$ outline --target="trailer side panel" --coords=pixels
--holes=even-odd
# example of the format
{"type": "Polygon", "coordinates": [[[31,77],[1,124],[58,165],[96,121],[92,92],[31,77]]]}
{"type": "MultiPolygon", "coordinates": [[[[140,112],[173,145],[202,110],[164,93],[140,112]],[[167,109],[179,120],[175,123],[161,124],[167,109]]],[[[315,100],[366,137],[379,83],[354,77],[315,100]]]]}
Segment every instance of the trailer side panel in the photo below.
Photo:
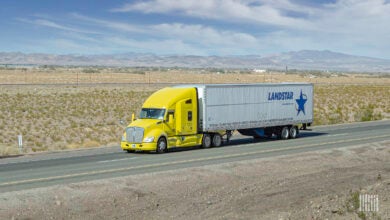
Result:
{"type": "Polygon", "coordinates": [[[312,123],[313,119],[313,84],[251,84],[249,85],[206,85],[202,88],[197,88],[202,91],[199,93],[204,97],[200,97],[201,103],[201,126],[203,131],[229,130],[276,126],[292,124],[308,123],[312,123]]]}

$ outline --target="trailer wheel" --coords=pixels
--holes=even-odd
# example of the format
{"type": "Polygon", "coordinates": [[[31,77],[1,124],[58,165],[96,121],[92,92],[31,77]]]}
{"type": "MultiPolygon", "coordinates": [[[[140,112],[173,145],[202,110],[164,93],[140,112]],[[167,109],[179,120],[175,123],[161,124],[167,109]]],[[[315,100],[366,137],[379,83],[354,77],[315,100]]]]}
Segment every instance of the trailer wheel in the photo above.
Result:
{"type": "Polygon", "coordinates": [[[298,133],[297,127],[296,126],[292,126],[290,129],[289,134],[291,139],[295,139],[297,137],[298,133]]]}
{"type": "Polygon", "coordinates": [[[215,147],[220,147],[222,143],[222,138],[220,134],[214,134],[212,140],[212,145],[215,147]]]}
{"type": "Polygon", "coordinates": [[[203,134],[202,144],[202,148],[210,148],[211,144],[211,136],[208,134],[203,134]]]}
{"type": "Polygon", "coordinates": [[[280,133],[280,138],[284,140],[284,139],[288,139],[289,137],[289,128],[287,127],[283,127],[280,133]]]}
{"type": "Polygon", "coordinates": [[[156,152],[159,153],[165,153],[167,150],[167,143],[165,138],[163,137],[162,137],[158,139],[156,152]]]}

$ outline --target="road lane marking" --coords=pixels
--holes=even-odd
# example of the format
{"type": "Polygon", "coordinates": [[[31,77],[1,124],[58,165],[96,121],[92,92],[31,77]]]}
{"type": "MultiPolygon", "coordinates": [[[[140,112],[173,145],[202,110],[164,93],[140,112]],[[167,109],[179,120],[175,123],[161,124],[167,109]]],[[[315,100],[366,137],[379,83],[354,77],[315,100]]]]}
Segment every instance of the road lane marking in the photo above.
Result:
{"type": "Polygon", "coordinates": [[[359,122],[345,123],[337,124],[323,125],[319,125],[313,126],[314,130],[316,128],[323,128],[334,127],[345,126],[345,128],[355,128],[354,124],[355,125],[358,125],[355,127],[359,128],[364,127],[366,126],[361,126],[359,125],[373,124],[373,126],[381,125],[383,124],[381,123],[386,124],[390,121],[389,119],[384,119],[380,120],[372,121],[359,122]]]}
{"type": "Polygon", "coordinates": [[[83,176],[120,172],[139,169],[152,168],[163,166],[173,165],[180,164],[196,162],[212,160],[219,159],[224,159],[243,156],[247,156],[262,153],[268,153],[306,148],[324,145],[344,143],[374,139],[386,137],[390,137],[388,133],[387,135],[382,135],[362,138],[346,140],[337,141],[321,143],[313,144],[309,144],[297,146],[293,146],[285,148],[274,149],[262,150],[244,153],[239,153],[220,156],[209,157],[178,161],[161,163],[156,164],[142,165],[138,166],[121,168],[117,168],[105,170],[101,170],[78,173],[49,177],[38,178],[1,183],[0,186],[9,186],[13,185],[30,183],[46,181],[50,181],[69,178],[73,178],[83,176]]]}
{"type": "Polygon", "coordinates": [[[335,134],[327,135],[325,136],[330,137],[343,136],[347,135],[350,133],[343,133],[339,134],[335,134]]]}
{"type": "MultiPolygon", "coordinates": [[[[109,154],[116,153],[122,153],[123,152],[118,150],[114,151],[109,151],[104,153],[100,152],[90,154],[78,155],[66,155],[62,156],[60,155],[56,155],[52,157],[47,159],[37,158],[33,158],[34,155],[27,154],[15,159],[21,159],[19,161],[15,161],[11,162],[5,161],[0,160],[0,165],[11,164],[25,163],[32,162],[40,162],[44,161],[44,162],[61,159],[65,159],[74,158],[75,156],[79,157],[83,157],[96,156],[109,154]]],[[[87,149],[77,150],[77,149],[74,151],[91,151],[91,149],[85,150],[87,149]]],[[[58,151],[54,151],[53,154],[62,154],[62,152],[58,151]]],[[[36,154],[36,156],[41,156],[45,154],[45,153],[40,153],[42,154],[40,155],[36,154]]],[[[47,153],[46,154],[50,156],[51,152],[45,152],[47,153]]],[[[63,154],[64,153],[71,150],[64,150],[63,154]]],[[[7,159],[14,159],[16,158],[4,158],[7,159]]]]}
{"type": "Polygon", "coordinates": [[[100,163],[115,162],[119,161],[128,160],[137,159],[137,157],[134,157],[130,158],[116,159],[110,160],[98,161],[95,163],[100,163]]]}

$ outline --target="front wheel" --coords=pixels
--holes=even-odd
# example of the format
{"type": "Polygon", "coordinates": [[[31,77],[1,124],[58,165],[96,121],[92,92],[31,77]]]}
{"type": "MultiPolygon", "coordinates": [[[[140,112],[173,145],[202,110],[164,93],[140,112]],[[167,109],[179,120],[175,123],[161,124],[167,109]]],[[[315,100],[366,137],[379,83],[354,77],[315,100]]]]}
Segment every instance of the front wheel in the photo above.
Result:
{"type": "Polygon", "coordinates": [[[159,138],[159,139],[157,143],[157,147],[156,152],[159,153],[165,153],[167,150],[167,143],[165,138],[163,137],[159,138]]]}

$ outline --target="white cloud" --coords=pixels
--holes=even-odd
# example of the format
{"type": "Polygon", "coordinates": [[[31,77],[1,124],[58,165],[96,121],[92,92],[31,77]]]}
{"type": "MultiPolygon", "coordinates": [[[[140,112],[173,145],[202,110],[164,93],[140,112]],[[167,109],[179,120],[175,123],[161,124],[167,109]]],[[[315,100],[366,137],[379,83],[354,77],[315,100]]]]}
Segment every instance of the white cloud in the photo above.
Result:
{"type": "MultiPolygon", "coordinates": [[[[218,30],[209,26],[199,25],[191,25],[179,23],[175,23],[171,24],[167,23],[152,25],[135,25],[119,22],[103,20],[77,14],[73,14],[72,16],[77,19],[90,22],[90,24],[100,26],[122,32],[125,32],[120,35],[127,35],[131,40],[136,38],[131,34],[135,33],[139,34],[140,33],[144,36],[145,40],[139,40],[141,45],[146,45],[141,42],[147,41],[146,38],[151,44],[156,41],[160,41],[164,44],[174,42],[181,42],[177,45],[185,44],[186,45],[196,45],[200,48],[209,48],[214,51],[218,51],[217,47],[235,47],[239,44],[241,47],[241,52],[252,47],[258,43],[256,37],[246,33],[232,31],[218,30]]],[[[199,53],[199,48],[196,52],[199,53]]],[[[191,51],[195,51],[192,48],[191,51]]]]}
{"type": "Polygon", "coordinates": [[[19,18],[16,20],[26,23],[28,23],[36,25],[48,27],[61,30],[75,32],[79,33],[94,34],[99,34],[98,32],[71,27],[64,25],[56,23],[57,22],[50,21],[46,19],[34,19],[30,20],[19,18]]]}
{"type": "MultiPolygon", "coordinates": [[[[322,4],[312,2],[308,5],[291,0],[149,0],[126,4],[110,11],[115,12],[131,12],[144,13],[145,17],[153,13],[154,18],[142,25],[137,21],[129,21],[122,15],[116,18],[109,18],[93,17],[78,13],[73,13],[64,18],[59,18],[50,16],[34,15],[34,19],[17,19],[23,22],[60,31],[50,37],[61,39],[58,43],[59,50],[67,47],[87,51],[97,47],[96,51],[106,51],[106,53],[132,51],[165,54],[224,55],[253,54],[262,54],[293,50],[310,49],[325,49],[354,54],[390,58],[390,45],[387,40],[390,35],[390,4],[383,0],[338,0],[334,3],[322,4]],[[158,14],[165,14],[176,20],[175,22],[155,22],[158,14]],[[189,16],[191,23],[186,23],[187,19],[181,19],[189,16]]],[[[51,45],[55,47],[55,43],[51,41],[51,45]]]]}
{"type": "Polygon", "coordinates": [[[175,23],[173,24],[163,24],[155,25],[150,27],[153,33],[159,33],[164,36],[172,38],[184,39],[192,42],[207,45],[236,45],[239,43],[251,44],[257,41],[255,37],[249,34],[231,31],[220,31],[213,28],[201,25],[188,25],[180,23],[175,23]]]}
{"type": "MultiPolygon", "coordinates": [[[[113,9],[112,12],[138,12],[146,14],[157,14],[178,15],[198,18],[200,23],[206,22],[211,19],[221,21],[233,27],[241,24],[252,25],[255,30],[237,34],[236,36],[249,36],[248,38],[244,37],[241,42],[261,48],[267,48],[272,44],[276,50],[286,50],[290,48],[315,49],[326,49],[372,56],[389,57],[390,45],[387,40],[390,35],[390,2],[383,0],[338,0],[332,3],[322,4],[314,2],[305,5],[302,1],[284,0],[149,0],[125,4],[121,7],[113,9]],[[257,34],[256,30],[261,30],[257,34]]],[[[204,28],[192,26],[193,36],[197,36],[197,31],[203,32],[205,36],[211,36],[211,39],[218,39],[214,32],[204,28]]],[[[171,27],[173,32],[179,30],[178,36],[192,38],[179,33],[191,33],[187,26],[183,27],[173,24],[160,24],[171,27]]],[[[217,35],[225,32],[234,31],[228,30],[218,30],[217,35]]],[[[228,34],[232,39],[221,39],[233,42],[233,35],[228,34]]],[[[239,50],[240,45],[235,48],[239,50]]]]}
{"type": "Polygon", "coordinates": [[[132,3],[126,4],[119,8],[112,9],[111,12],[124,12],[139,11],[145,13],[163,13],[168,14],[173,13],[177,13],[189,16],[203,18],[232,21],[233,23],[238,22],[247,22],[267,24],[283,26],[287,27],[290,26],[305,27],[309,25],[304,19],[282,15],[284,11],[290,11],[307,14],[313,14],[316,9],[294,4],[287,0],[277,0],[273,1],[267,0],[213,0],[205,0],[201,1],[197,0],[151,0],[149,1],[140,1],[136,3],[132,3]]]}
{"type": "Polygon", "coordinates": [[[112,29],[115,29],[120,31],[131,32],[144,32],[143,29],[138,26],[129,24],[129,23],[120,22],[112,21],[101,19],[94,18],[76,13],[72,13],[71,16],[73,18],[83,21],[88,22],[88,24],[93,24],[101,26],[112,29]]]}
{"type": "Polygon", "coordinates": [[[173,39],[161,40],[151,39],[137,40],[129,38],[117,37],[112,37],[104,39],[111,45],[112,48],[116,48],[121,50],[122,52],[126,52],[130,51],[135,52],[144,52],[160,54],[185,54],[190,55],[188,54],[194,55],[192,54],[201,55],[207,55],[204,49],[198,48],[184,42],[180,40],[173,39]]]}
{"type": "Polygon", "coordinates": [[[59,23],[44,19],[37,19],[32,22],[37,25],[63,30],[69,30],[66,32],[60,32],[45,39],[40,39],[34,48],[45,45],[46,48],[50,48],[49,52],[57,50],[66,53],[95,53],[104,53],[127,52],[131,51],[136,52],[147,52],[161,54],[183,54],[206,55],[210,53],[217,53],[221,50],[218,47],[222,45],[224,50],[229,46],[233,47],[242,40],[253,42],[257,39],[245,33],[239,33],[228,31],[219,31],[212,28],[201,25],[187,25],[178,23],[170,24],[146,25],[142,26],[107,20],[90,17],[78,14],[72,14],[70,18],[75,19],[74,23],[79,23],[86,22],[82,25],[94,26],[105,34],[93,35],[87,34],[81,31],[76,31],[67,27],[59,23]],[[142,32],[142,38],[134,37],[134,32],[142,32]]]}
{"type": "MultiPolygon", "coordinates": [[[[342,0],[344,1],[339,1],[333,4],[328,4],[324,10],[319,14],[314,22],[319,26],[324,26],[327,28],[323,31],[327,30],[336,33],[346,33],[350,31],[367,29],[374,28],[373,31],[381,31],[378,26],[388,27],[389,23],[390,13],[390,4],[385,4],[384,1],[380,0],[360,1],[362,0],[342,0]]],[[[389,28],[385,28],[385,30],[389,30],[389,28]]]]}
{"type": "Polygon", "coordinates": [[[126,4],[119,8],[112,9],[113,12],[127,12],[138,11],[146,14],[150,13],[177,14],[205,19],[214,19],[233,24],[240,23],[245,23],[263,25],[269,25],[290,30],[298,30],[332,32],[347,32],[349,28],[356,29],[369,28],[381,24],[387,25],[390,17],[390,4],[383,0],[339,0],[334,3],[314,6],[309,6],[297,3],[290,0],[205,0],[201,1],[197,0],[150,0],[126,4]]]}

